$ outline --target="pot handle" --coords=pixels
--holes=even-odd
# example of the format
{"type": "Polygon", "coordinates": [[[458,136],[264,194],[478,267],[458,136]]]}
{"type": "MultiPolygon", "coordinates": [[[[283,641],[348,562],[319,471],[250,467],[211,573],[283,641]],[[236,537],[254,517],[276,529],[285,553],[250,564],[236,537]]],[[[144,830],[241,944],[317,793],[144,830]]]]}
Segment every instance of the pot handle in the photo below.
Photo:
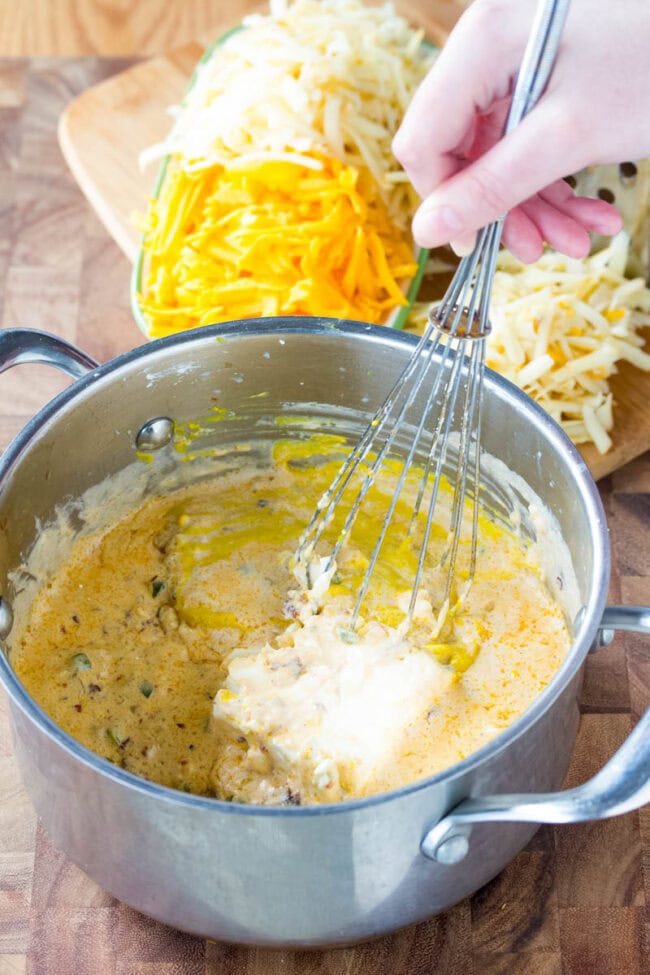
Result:
{"type": "MultiPolygon", "coordinates": [[[[426,833],[421,843],[421,851],[428,858],[446,865],[458,863],[467,855],[472,824],[495,822],[567,823],[608,818],[636,809],[650,801],[650,708],[648,708],[622,746],[602,769],[590,780],[578,787],[553,793],[533,794],[506,794],[465,799],[426,833]]],[[[600,645],[609,643],[616,628],[650,634],[650,607],[634,606],[612,606],[605,609],[599,629],[600,645]]]]}
{"type": "Polygon", "coordinates": [[[26,363],[43,363],[54,366],[76,379],[80,378],[98,367],[98,363],[71,344],[50,333],[32,329],[15,328],[15,329],[0,330],[0,373],[16,365],[26,363]]]}

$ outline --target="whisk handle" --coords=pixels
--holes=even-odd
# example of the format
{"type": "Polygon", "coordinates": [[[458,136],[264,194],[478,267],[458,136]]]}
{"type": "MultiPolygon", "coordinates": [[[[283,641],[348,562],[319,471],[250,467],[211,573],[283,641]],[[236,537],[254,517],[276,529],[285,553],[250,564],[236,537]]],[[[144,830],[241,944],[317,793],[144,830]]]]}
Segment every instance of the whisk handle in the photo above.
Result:
{"type": "Polygon", "coordinates": [[[555,62],[563,29],[571,0],[540,0],[517,79],[510,108],[505,127],[504,134],[510,133],[537,102],[545,89],[555,62]]]}
{"type": "MultiPolygon", "coordinates": [[[[556,59],[562,33],[571,0],[539,0],[534,20],[521,64],[503,134],[508,135],[532,108],[544,92],[556,59]]],[[[481,230],[471,254],[462,258],[441,306],[445,306],[446,296],[458,289],[466,279],[473,279],[479,262],[485,264],[487,272],[483,280],[481,327],[483,335],[489,330],[487,324],[487,310],[490,298],[495,266],[506,214],[481,230]]]]}

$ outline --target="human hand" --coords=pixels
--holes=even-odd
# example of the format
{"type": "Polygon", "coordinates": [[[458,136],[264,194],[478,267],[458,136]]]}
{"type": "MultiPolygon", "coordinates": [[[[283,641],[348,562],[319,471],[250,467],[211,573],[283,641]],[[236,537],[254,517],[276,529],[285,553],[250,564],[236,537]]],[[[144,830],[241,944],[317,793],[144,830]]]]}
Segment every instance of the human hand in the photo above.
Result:
{"type": "Polygon", "coordinates": [[[622,219],[614,207],[603,201],[577,197],[562,177],[588,166],[650,156],[650,72],[647,67],[647,51],[650,44],[650,1],[628,0],[622,5],[606,0],[572,0],[551,82],[535,107],[507,137],[501,138],[515,80],[530,31],[536,5],[535,0],[475,0],[454,29],[430,73],[419,88],[394,139],[393,149],[423,201],[413,220],[414,237],[421,246],[432,247],[449,242],[460,255],[471,251],[477,230],[507,213],[503,236],[504,243],[521,261],[532,262],[542,254],[544,241],[572,257],[586,256],[590,246],[588,231],[610,236],[620,229],[622,219]]]}

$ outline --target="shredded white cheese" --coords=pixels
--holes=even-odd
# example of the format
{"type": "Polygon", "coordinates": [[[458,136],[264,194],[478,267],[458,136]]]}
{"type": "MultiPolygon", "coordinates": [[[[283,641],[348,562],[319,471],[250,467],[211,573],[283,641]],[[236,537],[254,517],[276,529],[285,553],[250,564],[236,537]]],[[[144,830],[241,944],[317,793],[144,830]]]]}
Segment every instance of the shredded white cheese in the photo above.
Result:
{"type": "MultiPolygon", "coordinates": [[[[499,253],[490,309],[492,331],[487,342],[487,363],[535,399],[562,427],[576,444],[592,442],[602,454],[612,447],[611,431],[614,425],[614,402],[608,379],[617,372],[617,363],[622,359],[645,371],[650,371],[650,356],[643,348],[645,341],[639,330],[650,326],[650,290],[642,278],[625,278],[630,238],[622,232],[605,248],[583,260],[571,259],[550,249],[534,264],[522,265],[507,250],[499,253]]],[[[421,332],[429,306],[418,304],[410,317],[410,327],[421,332]]]]}
{"type": "Polygon", "coordinates": [[[433,61],[433,51],[422,47],[423,34],[396,14],[391,4],[368,8],[357,0],[271,0],[269,15],[256,14],[245,19],[244,27],[216,48],[213,56],[198,69],[198,76],[167,139],[142,153],[141,164],[171,153],[188,170],[256,159],[293,159],[303,165],[307,153],[323,154],[372,172],[393,223],[405,230],[417,205],[417,197],[391,151],[391,140],[417,87],[433,61]]]}
{"type": "Polygon", "coordinates": [[[491,303],[492,332],[487,341],[487,363],[538,401],[565,430],[575,443],[593,442],[602,454],[612,446],[610,434],[613,427],[613,397],[608,380],[617,370],[617,362],[625,359],[644,371],[650,371],[650,355],[643,350],[644,340],[638,330],[650,325],[650,291],[642,278],[626,279],[624,274],[628,256],[629,237],[622,232],[604,249],[583,260],[574,260],[549,249],[533,266],[522,265],[505,250],[499,256],[491,303]]]}

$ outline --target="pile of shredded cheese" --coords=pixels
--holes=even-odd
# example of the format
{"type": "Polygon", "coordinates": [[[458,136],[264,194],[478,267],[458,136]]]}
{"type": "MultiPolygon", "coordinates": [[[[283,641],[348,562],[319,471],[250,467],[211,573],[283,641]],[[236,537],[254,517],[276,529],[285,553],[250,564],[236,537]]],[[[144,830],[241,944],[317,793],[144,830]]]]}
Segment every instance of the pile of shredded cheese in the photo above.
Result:
{"type": "Polygon", "coordinates": [[[422,32],[413,29],[387,5],[370,9],[358,0],[271,0],[271,14],[250,16],[201,67],[168,139],[144,152],[143,161],[169,154],[169,163],[158,199],[152,200],[142,224],[145,260],[139,303],[152,338],[200,325],[263,315],[329,315],[382,323],[406,300],[404,294],[417,270],[409,224],[419,201],[391,151],[391,140],[415,90],[431,63],[433,55],[422,48],[422,32]]]}
{"type": "Polygon", "coordinates": [[[575,443],[593,442],[601,453],[607,452],[613,443],[609,435],[613,427],[613,397],[608,380],[617,370],[617,362],[624,360],[645,371],[650,371],[650,355],[643,351],[644,340],[638,329],[650,326],[650,291],[642,278],[626,279],[624,274],[628,256],[628,236],[622,232],[606,248],[583,260],[574,260],[549,249],[535,265],[523,266],[506,251],[501,252],[494,284],[491,308],[492,331],[487,344],[487,364],[531,395],[560,424],[575,443]]]}
{"type": "MultiPolygon", "coordinates": [[[[487,364],[532,396],[562,427],[575,444],[593,442],[600,453],[606,453],[612,445],[614,399],[608,382],[622,359],[645,371],[650,371],[650,355],[643,350],[645,342],[639,330],[650,326],[650,290],[642,278],[629,279],[624,276],[628,259],[629,237],[622,232],[605,248],[583,260],[571,259],[548,248],[536,263],[524,266],[505,250],[499,253],[490,309],[492,331],[487,340],[487,364]]],[[[421,333],[429,306],[417,303],[409,320],[409,327],[421,333]]]]}
{"type": "Polygon", "coordinates": [[[245,29],[232,34],[198,70],[198,76],[167,139],[143,153],[142,163],[171,153],[186,170],[197,170],[218,164],[227,168],[235,161],[292,160],[315,169],[322,168],[313,156],[332,157],[372,174],[392,222],[405,231],[419,200],[391,150],[391,142],[415,90],[433,62],[434,52],[422,46],[423,33],[410,27],[389,4],[368,8],[358,0],[271,0],[269,15],[252,15],[243,21],[245,29]]]}
{"type": "Polygon", "coordinates": [[[286,162],[241,162],[227,170],[218,165],[194,174],[178,169],[166,180],[160,198],[152,204],[144,243],[149,255],[148,291],[140,303],[154,337],[194,326],[262,315],[327,315],[378,322],[404,298],[398,282],[413,276],[416,270],[411,249],[387,216],[374,183],[355,169],[330,159],[318,170],[286,162]]]}

